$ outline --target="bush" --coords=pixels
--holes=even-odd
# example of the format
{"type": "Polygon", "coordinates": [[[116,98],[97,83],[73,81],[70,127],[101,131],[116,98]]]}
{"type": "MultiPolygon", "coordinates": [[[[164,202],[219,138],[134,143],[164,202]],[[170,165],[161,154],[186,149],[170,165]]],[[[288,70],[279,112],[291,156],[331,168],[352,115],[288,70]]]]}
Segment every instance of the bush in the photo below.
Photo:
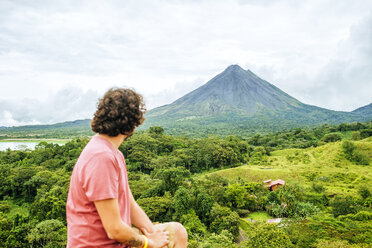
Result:
{"type": "Polygon", "coordinates": [[[201,243],[199,247],[202,248],[232,248],[237,246],[233,243],[233,238],[231,234],[225,230],[223,230],[219,235],[215,234],[212,234],[201,243]]]}
{"type": "Polygon", "coordinates": [[[234,241],[237,241],[239,234],[239,222],[240,218],[236,212],[232,212],[229,208],[220,206],[217,204],[215,204],[212,209],[211,212],[211,218],[212,222],[210,225],[210,229],[211,231],[217,233],[215,234],[220,234],[223,230],[227,230],[229,232],[233,235],[234,241]]]}
{"type": "Polygon", "coordinates": [[[366,207],[371,208],[372,206],[372,197],[369,197],[365,199],[363,203],[363,206],[366,207]]]}
{"type": "Polygon", "coordinates": [[[59,247],[66,247],[66,229],[65,225],[61,222],[53,219],[54,220],[47,220],[43,221],[36,225],[36,227],[31,230],[28,236],[29,242],[36,247],[48,247],[52,248],[59,247]]]}
{"type": "Polygon", "coordinates": [[[370,161],[370,158],[367,153],[363,152],[365,151],[356,150],[353,155],[353,161],[357,162],[356,163],[356,164],[361,165],[369,165],[370,161]]]}
{"type": "Polygon", "coordinates": [[[364,200],[371,196],[371,192],[370,191],[366,186],[361,186],[363,187],[359,188],[358,192],[359,194],[364,200]]]}
{"type": "Polygon", "coordinates": [[[308,202],[316,206],[321,208],[324,206],[328,206],[329,204],[329,199],[325,194],[321,194],[309,192],[310,193],[306,193],[304,199],[305,202],[308,202]]]}
{"type": "Polygon", "coordinates": [[[368,138],[368,137],[372,136],[372,129],[362,129],[364,130],[360,130],[360,135],[362,139],[368,138]]]}
{"type": "Polygon", "coordinates": [[[344,152],[347,159],[350,160],[352,159],[354,152],[356,149],[356,147],[354,143],[350,141],[347,140],[342,143],[343,152],[344,152]]]}
{"type": "Polygon", "coordinates": [[[360,132],[359,131],[356,131],[352,132],[352,139],[355,140],[360,140],[361,138],[360,132]]]}
{"type": "Polygon", "coordinates": [[[318,183],[313,183],[312,186],[313,190],[318,193],[321,193],[325,191],[325,188],[322,184],[318,183]]]}
{"type": "Polygon", "coordinates": [[[333,142],[340,141],[342,139],[340,135],[341,134],[335,133],[328,133],[330,134],[326,134],[322,139],[322,141],[329,143],[329,142],[333,142]]]}
{"type": "Polygon", "coordinates": [[[206,233],[206,228],[204,224],[203,224],[193,210],[191,213],[187,214],[182,216],[181,220],[180,220],[186,229],[188,234],[190,235],[190,238],[204,237],[206,233]]]}
{"type": "Polygon", "coordinates": [[[137,203],[142,207],[149,217],[151,219],[155,221],[161,221],[170,220],[169,212],[172,205],[172,200],[170,194],[166,194],[162,197],[157,197],[159,196],[144,198],[138,199],[137,203]]]}
{"type": "Polygon", "coordinates": [[[237,209],[236,211],[239,216],[239,217],[244,218],[248,216],[248,214],[252,213],[248,210],[244,209],[237,209]]]}
{"type": "Polygon", "coordinates": [[[7,202],[0,202],[0,212],[4,213],[8,213],[9,212],[11,207],[10,206],[7,202]]]}
{"type": "Polygon", "coordinates": [[[280,218],[287,217],[288,217],[289,213],[289,210],[287,206],[284,206],[280,204],[278,204],[274,202],[270,202],[268,206],[266,206],[266,211],[272,216],[280,218]]]}
{"type": "Polygon", "coordinates": [[[361,246],[355,245],[350,245],[347,241],[343,240],[326,240],[320,239],[322,240],[318,240],[315,246],[315,248],[356,248],[361,246]]]}
{"type": "Polygon", "coordinates": [[[332,205],[333,209],[332,212],[335,217],[337,217],[341,215],[354,214],[356,213],[356,204],[353,199],[349,196],[344,198],[339,196],[338,196],[333,200],[332,205]]]}
{"type": "Polygon", "coordinates": [[[294,247],[290,240],[287,234],[280,228],[275,224],[269,224],[265,223],[263,224],[258,224],[251,232],[247,233],[247,241],[244,242],[241,247],[252,248],[269,248],[273,247],[280,248],[287,248],[294,247]]]}
{"type": "Polygon", "coordinates": [[[363,165],[369,165],[370,161],[370,157],[369,156],[366,152],[359,150],[353,142],[349,141],[344,141],[342,144],[343,151],[347,159],[356,163],[356,164],[363,165]]]}
{"type": "Polygon", "coordinates": [[[280,199],[279,198],[277,193],[273,191],[270,191],[269,195],[268,196],[268,202],[272,202],[280,205],[281,203],[280,199]]]}
{"type": "Polygon", "coordinates": [[[318,208],[312,204],[307,202],[298,202],[300,203],[296,203],[293,208],[293,213],[294,217],[301,218],[299,219],[304,219],[320,212],[319,208],[318,208]]]}
{"type": "Polygon", "coordinates": [[[348,216],[350,219],[357,221],[367,221],[372,220],[372,212],[364,211],[361,211],[359,212],[357,214],[348,216]]]}

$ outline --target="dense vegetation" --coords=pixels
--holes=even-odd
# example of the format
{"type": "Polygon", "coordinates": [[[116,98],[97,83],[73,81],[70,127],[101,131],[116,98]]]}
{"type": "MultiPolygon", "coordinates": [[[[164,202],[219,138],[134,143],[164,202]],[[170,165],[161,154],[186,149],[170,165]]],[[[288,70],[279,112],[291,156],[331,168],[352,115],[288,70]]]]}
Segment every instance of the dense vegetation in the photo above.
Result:
{"type": "MultiPolygon", "coordinates": [[[[325,125],[307,130],[297,129],[262,135],[256,135],[246,139],[234,136],[218,137],[212,136],[199,139],[166,135],[162,127],[153,127],[137,133],[119,147],[126,157],[131,189],[134,196],[153,221],[164,222],[172,220],[182,222],[189,232],[190,247],[369,247],[372,242],[372,204],[370,167],[372,154],[372,122],[364,123],[343,124],[336,126],[325,125]],[[286,184],[275,191],[268,191],[262,184],[263,179],[286,179],[286,184]],[[284,218],[279,225],[251,220],[263,215],[268,218],[284,218]]],[[[66,240],[66,227],[65,206],[71,172],[76,161],[88,138],[74,139],[62,146],[41,142],[35,150],[15,151],[8,150],[0,153],[0,247],[64,247],[66,240]]]]}

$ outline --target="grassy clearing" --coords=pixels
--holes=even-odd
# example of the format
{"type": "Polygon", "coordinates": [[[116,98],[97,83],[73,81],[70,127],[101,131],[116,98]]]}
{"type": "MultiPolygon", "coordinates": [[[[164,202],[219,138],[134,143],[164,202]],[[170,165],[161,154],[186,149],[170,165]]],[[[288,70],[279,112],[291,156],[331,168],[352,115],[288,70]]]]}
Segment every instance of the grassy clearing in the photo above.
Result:
{"type": "Polygon", "coordinates": [[[265,222],[270,219],[275,218],[271,216],[268,213],[260,211],[261,212],[254,212],[249,214],[246,219],[248,219],[256,221],[263,221],[265,222]]]}
{"type": "MultiPolygon", "coordinates": [[[[317,147],[313,147],[305,149],[288,149],[272,152],[271,156],[266,157],[265,161],[259,165],[245,165],[238,167],[210,173],[216,174],[231,180],[235,180],[241,178],[249,181],[260,182],[270,179],[274,180],[279,179],[285,180],[288,183],[298,183],[306,187],[311,187],[314,183],[324,185],[327,194],[356,194],[358,189],[363,185],[372,188],[370,183],[372,179],[372,174],[371,165],[358,165],[346,159],[342,149],[342,142],[336,142],[317,147]]],[[[365,152],[372,158],[372,136],[370,138],[354,142],[359,149],[365,152]]]]}

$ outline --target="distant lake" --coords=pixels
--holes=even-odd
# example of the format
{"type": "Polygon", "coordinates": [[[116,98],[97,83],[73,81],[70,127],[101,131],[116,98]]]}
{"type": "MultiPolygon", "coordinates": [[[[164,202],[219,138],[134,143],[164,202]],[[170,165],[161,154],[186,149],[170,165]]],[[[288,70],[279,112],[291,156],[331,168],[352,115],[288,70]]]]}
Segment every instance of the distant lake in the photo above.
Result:
{"type": "Polygon", "coordinates": [[[16,142],[0,142],[0,151],[4,151],[8,148],[10,148],[12,150],[22,150],[29,149],[33,150],[35,147],[39,142],[18,142],[14,141],[16,142]]]}
{"type": "Polygon", "coordinates": [[[36,145],[37,145],[41,142],[44,142],[57,144],[62,145],[66,144],[69,140],[57,139],[42,139],[38,140],[36,139],[34,140],[6,140],[0,141],[0,151],[4,151],[8,148],[12,150],[23,150],[27,149],[34,150],[36,145]]]}

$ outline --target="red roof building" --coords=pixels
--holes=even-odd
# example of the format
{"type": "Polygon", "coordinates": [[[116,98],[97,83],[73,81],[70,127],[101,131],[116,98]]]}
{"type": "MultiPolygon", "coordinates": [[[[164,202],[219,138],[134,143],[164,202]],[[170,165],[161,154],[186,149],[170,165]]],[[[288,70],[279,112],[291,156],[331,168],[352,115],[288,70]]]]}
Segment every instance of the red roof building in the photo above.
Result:
{"type": "Polygon", "coordinates": [[[263,185],[271,191],[275,190],[276,188],[284,185],[285,183],[286,182],[280,179],[274,180],[276,181],[271,181],[271,179],[269,180],[264,181],[265,185],[263,185]]]}

